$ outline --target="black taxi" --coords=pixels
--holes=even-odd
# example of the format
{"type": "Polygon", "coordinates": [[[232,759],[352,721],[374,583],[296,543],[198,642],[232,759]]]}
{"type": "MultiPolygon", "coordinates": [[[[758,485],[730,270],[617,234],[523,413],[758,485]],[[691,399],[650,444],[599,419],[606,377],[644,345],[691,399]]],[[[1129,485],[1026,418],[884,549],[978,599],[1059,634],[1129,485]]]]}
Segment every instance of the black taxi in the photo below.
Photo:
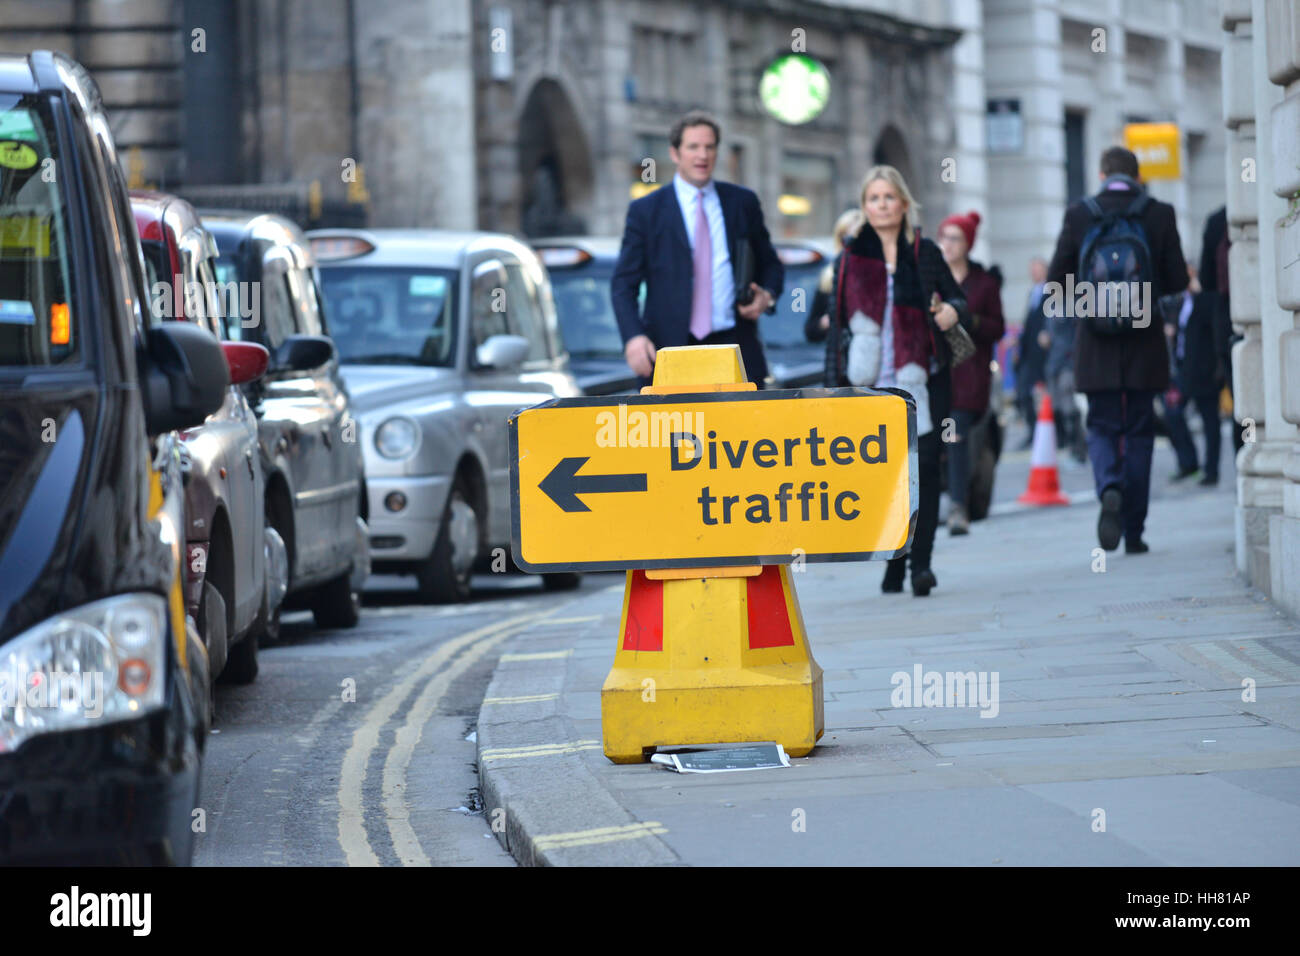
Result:
{"type": "Polygon", "coordinates": [[[209,710],[207,658],[182,600],[183,497],[175,430],[197,425],[222,405],[230,369],[216,338],[198,326],[152,319],[136,227],[106,115],[93,80],[78,64],[58,54],[40,52],[0,58],[0,863],[188,863],[209,710]]]}

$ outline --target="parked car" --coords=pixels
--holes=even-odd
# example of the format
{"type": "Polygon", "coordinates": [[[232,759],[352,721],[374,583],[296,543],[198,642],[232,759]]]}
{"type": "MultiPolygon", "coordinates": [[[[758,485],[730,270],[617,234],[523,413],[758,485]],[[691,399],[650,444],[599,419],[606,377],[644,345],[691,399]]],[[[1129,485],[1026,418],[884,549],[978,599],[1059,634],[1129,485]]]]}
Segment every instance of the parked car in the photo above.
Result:
{"type": "MultiPolygon", "coordinates": [[[[561,332],[575,378],[586,396],[637,392],[639,380],[626,363],[610,295],[610,280],[619,254],[620,240],[612,237],[555,237],[535,240],[531,243],[550,273],[561,332]]],[[[782,240],[773,244],[786,269],[785,286],[774,314],[760,316],[759,327],[769,366],[768,387],[789,388],[821,383],[824,350],[804,340],[804,323],[823,265],[833,257],[829,240],[782,240]]]]}
{"type": "Polygon", "coordinates": [[[153,320],[136,229],[109,124],[94,82],[81,66],[61,55],[0,56],[0,138],[7,156],[0,175],[0,426],[0,863],[189,863],[192,852],[191,814],[197,800],[208,719],[209,679],[205,649],[185,613],[182,581],[184,526],[179,450],[171,431],[197,426],[223,405],[229,382],[227,362],[216,338],[194,324],[153,320]]]}
{"type": "MultiPolygon", "coordinates": [[[[509,450],[507,420],[514,411],[554,398],[579,395],[561,343],[548,275],[533,251],[505,234],[412,230],[322,230],[309,233],[321,267],[322,291],[360,426],[369,494],[372,563],[377,572],[415,575],[423,598],[434,601],[466,600],[474,567],[508,551],[510,539],[509,450]]],[[[576,587],[578,574],[543,575],[547,588],[576,587]]]]}
{"type": "Polygon", "coordinates": [[[823,345],[808,342],[805,337],[804,325],[812,308],[820,276],[827,264],[835,261],[834,244],[828,239],[782,239],[774,242],[774,247],[785,269],[784,291],[777,301],[774,315],[760,317],[760,330],[769,366],[769,387],[782,389],[821,384],[824,376],[825,352],[823,345]]]}
{"type": "MultiPolygon", "coordinates": [[[[370,569],[363,460],[350,400],[321,303],[315,260],[305,236],[294,223],[276,215],[199,210],[205,227],[214,235],[219,252],[216,277],[225,295],[239,306],[222,309],[226,332],[231,339],[258,342],[270,352],[270,365],[262,380],[243,386],[258,419],[261,464],[265,478],[264,522],[284,541],[288,559],[287,595],[281,607],[312,609],[318,627],[354,627],[359,620],[362,590],[370,569]],[[238,296],[228,295],[233,282],[238,296]]],[[[278,607],[261,630],[262,638],[278,638],[280,611],[278,607]]]]}
{"type": "MultiPolygon", "coordinates": [[[[256,637],[278,607],[287,586],[287,553],[278,533],[264,524],[264,480],[259,452],[257,420],[240,386],[259,379],[267,370],[269,354],[261,344],[226,340],[221,343],[231,370],[231,383],[223,407],[198,427],[181,432],[186,524],[186,611],[194,617],[208,651],[211,675],[242,684],[256,678],[256,637]]],[[[130,197],[140,238],[154,317],[193,321],[220,339],[227,339],[215,277],[217,246],[189,202],[163,193],[136,191],[130,197]]]]}
{"type": "Polygon", "coordinates": [[[614,314],[610,292],[610,281],[621,241],[617,238],[562,237],[533,240],[532,245],[549,272],[562,339],[569,356],[570,369],[584,395],[635,393],[639,388],[639,380],[625,360],[622,340],[614,314]]]}

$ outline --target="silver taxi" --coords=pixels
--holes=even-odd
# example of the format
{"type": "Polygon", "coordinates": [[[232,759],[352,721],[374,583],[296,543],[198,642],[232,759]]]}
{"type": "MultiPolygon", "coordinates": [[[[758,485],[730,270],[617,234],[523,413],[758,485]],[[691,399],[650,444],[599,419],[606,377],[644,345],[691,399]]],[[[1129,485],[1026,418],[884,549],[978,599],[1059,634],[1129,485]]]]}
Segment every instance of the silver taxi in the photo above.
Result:
{"type": "MultiPolygon", "coordinates": [[[[370,554],[374,573],[415,574],[423,599],[440,602],[468,599],[471,574],[477,565],[505,571],[510,538],[508,417],[515,411],[553,398],[579,395],[559,332],[548,274],[533,251],[507,235],[476,232],[323,229],[308,233],[319,266],[325,310],[352,401],[364,455],[369,509],[370,554]]],[[[577,574],[546,575],[542,581],[550,589],[577,586],[577,574]]]]}

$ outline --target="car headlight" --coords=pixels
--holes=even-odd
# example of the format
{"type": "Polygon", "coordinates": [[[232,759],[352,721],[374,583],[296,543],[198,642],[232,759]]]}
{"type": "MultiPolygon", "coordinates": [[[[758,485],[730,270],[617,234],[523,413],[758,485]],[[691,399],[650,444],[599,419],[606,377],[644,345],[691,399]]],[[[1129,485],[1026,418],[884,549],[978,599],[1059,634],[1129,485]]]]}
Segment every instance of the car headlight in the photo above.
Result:
{"type": "Polygon", "coordinates": [[[394,417],[383,422],[376,431],[374,440],[376,448],[381,455],[390,459],[400,459],[408,457],[414,453],[419,441],[419,428],[415,422],[408,418],[394,417]]]}
{"type": "Polygon", "coordinates": [[[85,728],[103,723],[131,719],[164,706],[166,673],[167,605],[163,596],[135,592],[84,605],[44,621],[0,647],[0,753],[16,749],[25,740],[39,734],[85,728]]]}

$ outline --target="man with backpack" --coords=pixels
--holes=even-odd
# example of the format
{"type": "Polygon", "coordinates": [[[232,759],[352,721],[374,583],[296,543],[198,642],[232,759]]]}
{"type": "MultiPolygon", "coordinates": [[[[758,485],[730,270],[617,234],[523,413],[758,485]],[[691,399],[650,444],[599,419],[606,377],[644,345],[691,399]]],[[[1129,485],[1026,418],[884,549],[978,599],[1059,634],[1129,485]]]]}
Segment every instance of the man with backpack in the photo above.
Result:
{"type": "Polygon", "coordinates": [[[1169,355],[1156,301],[1162,296],[1183,291],[1189,282],[1173,207],[1150,197],[1138,181],[1139,169],[1135,154],[1121,147],[1111,147],[1101,155],[1101,192],[1069,206],[1048,272],[1048,289],[1074,289],[1074,300],[1066,297],[1063,308],[1073,312],[1077,328],[1074,359],[1075,388],[1087,395],[1087,445],[1101,506],[1097,535],[1102,549],[1116,550],[1122,535],[1127,554],[1143,553],[1150,550],[1142,538],[1148,505],[1151,466],[1155,431],[1154,398],[1169,386],[1169,355]]]}

